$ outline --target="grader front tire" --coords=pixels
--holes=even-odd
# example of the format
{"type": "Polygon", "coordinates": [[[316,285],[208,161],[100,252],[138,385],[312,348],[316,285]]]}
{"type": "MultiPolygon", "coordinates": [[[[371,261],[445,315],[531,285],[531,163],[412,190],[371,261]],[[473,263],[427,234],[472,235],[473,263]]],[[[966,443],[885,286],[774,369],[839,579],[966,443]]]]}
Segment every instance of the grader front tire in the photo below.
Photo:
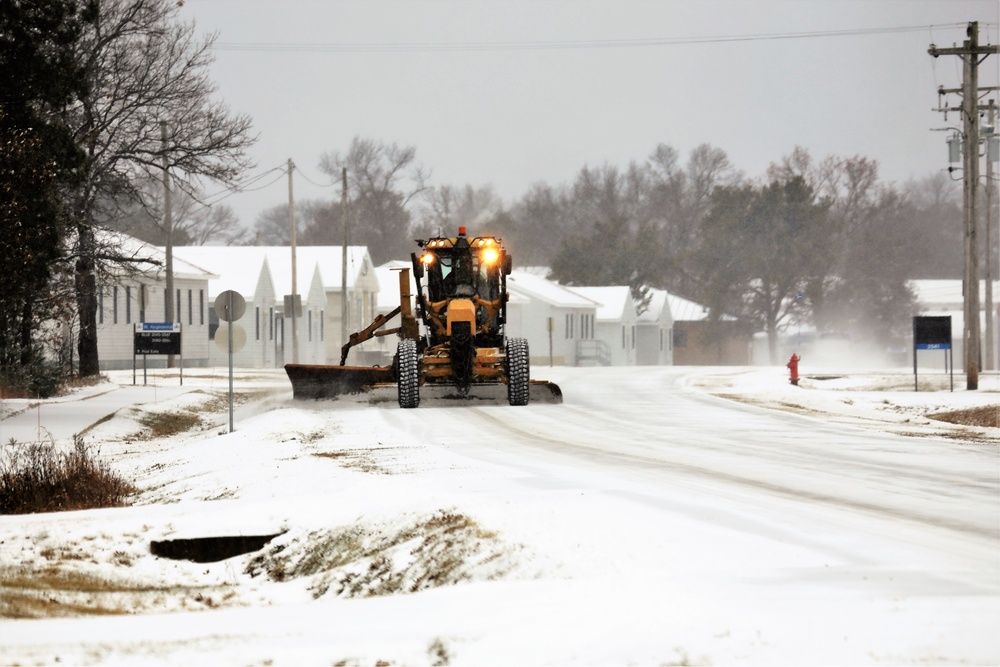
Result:
{"type": "Polygon", "coordinates": [[[523,338],[510,338],[507,344],[507,370],[508,376],[507,381],[508,401],[511,406],[524,406],[529,404],[529,379],[530,375],[529,360],[529,353],[527,340],[523,338]]]}
{"type": "Polygon", "coordinates": [[[400,408],[415,408],[419,406],[420,399],[419,392],[419,355],[416,341],[411,339],[404,339],[399,342],[398,353],[399,368],[398,387],[398,403],[400,408]]]}

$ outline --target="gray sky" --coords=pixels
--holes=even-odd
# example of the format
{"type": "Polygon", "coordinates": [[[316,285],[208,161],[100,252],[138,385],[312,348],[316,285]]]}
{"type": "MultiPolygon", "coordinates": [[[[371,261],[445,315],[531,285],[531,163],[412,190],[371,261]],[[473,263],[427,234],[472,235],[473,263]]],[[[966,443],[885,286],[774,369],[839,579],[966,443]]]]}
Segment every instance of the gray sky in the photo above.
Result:
{"type": "MultiPolygon", "coordinates": [[[[508,204],[539,180],[555,186],[571,182],[581,167],[644,161],[659,142],[676,147],[684,162],[692,148],[704,142],[725,150],[736,167],[755,178],[799,144],[815,157],[862,155],[879,160],[883,179],[900,182],[946,168],[945,133],[930,130],[947,126],[937,107],[937,88],[961,85],[961,60],[955,56],[929,57],[928,46],[962,44],[967,21],[980,21],[980,43],[999,43],[1000,4],[995,0],[599,0],[476,1],[185,0],[180,17],[195,20],[199,32],[220,32],[212,75],[231,110],[251,115],[260,140],[252,152],[260,173],[292,159],[310,181],[330,182],[317,168],[323,152],[347,149],[354,135],[416,147],[418,160],[431,171],[430,185],[492,185],[508,204]],[[888,29],[923,25],[916,31],[788,38],[789,34],[888,29]],[[703,37],[759,36],[751,40],[696,40],[703,37]]],[[[259,183],[268,187],[224,199],[248,226],[262,209],[287,202],[287,181],[276,172],[259,183]]],[[[296,175],[295,199],[340,198],[339,186],[319,188],[296,175]]],[[[999,56],[989,56],[980,68],[980,86],[997,85],[999,56]]],[[[958,123],[958,114],[948,114],[948,126],[958,123]]]]}

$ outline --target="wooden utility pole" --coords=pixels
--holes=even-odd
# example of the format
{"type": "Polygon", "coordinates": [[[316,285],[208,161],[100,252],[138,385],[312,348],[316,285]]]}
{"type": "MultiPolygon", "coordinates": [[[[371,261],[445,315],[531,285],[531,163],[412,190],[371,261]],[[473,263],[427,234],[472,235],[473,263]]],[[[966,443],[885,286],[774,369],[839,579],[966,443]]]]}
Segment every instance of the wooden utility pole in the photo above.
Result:
{"type": "MultiPolygon", "coordinates": [[[[166,121],[160,121],[163,180],[164,192],[164,222],[166,266],[165,271],[165,321],[170,322],[175,322],[174,295],[173,254],[172,239],[172,212],[170,178],[168,167],[167,142],[168,130],[166,121]]],[[[175,365],[174,355],[167,355],[167,367],[172,369],[175,365]]]]}
{"type": "Polygon", "coordinates": [[[980,365],[980,315],[978,249],[977,239],[978,217],[979,143],[978,66],[988,55],[1000,52],[995,45],[980,46],[978,42],[978,22],[970,22],[967,29],[967,38],[961,47],[939,48],[932,44],[927,52],[932,56],[957,55],[963,60],[963,77],[961,114],[963,119],[964,245],[965,267],[963,282],[964,302],[964,327],[963,331],[964,361],[968,390],[977,390],[980,365]]]}
{"type": "Polygon", "coordinates": [[[288,176],[288,189],[290,236],[291,258],[291,327],[293,358],[293,363],[298,365],[299,361],[298,347],[296,302],[297,286],[296,243],[296,228],[294,212],[293,177],[294,164],[290,157],[287,162],[288,176]]]}
{"type": "Polygon", "coordinates": [[[349,315],[347,288],[348,241],[349,240],[348,229],[347,202],[347,172],[346,167],[342,169],[342,210],[343,242],[342,249],[341,322],[342,345],[348,343],[348,313],[349,315]]]}
{"type": "Polygon", "coordinates": [[[991,142],[996,141],[996,105],[994,99],[990,99],[988,106],[988,126],[991,133],[987,135],[986,148],[985,217],[984,237],[985,247],[985,270],[984,274],[985,284],[985,333],[984,344],[985,348],[984,367],[988,370],[994,370],[996,359],[995,355],[996,349],[995,343],[993,281],[993,242],[991,230],[992,226],[993,182],[993,160],[991,148],[991,142]]]}

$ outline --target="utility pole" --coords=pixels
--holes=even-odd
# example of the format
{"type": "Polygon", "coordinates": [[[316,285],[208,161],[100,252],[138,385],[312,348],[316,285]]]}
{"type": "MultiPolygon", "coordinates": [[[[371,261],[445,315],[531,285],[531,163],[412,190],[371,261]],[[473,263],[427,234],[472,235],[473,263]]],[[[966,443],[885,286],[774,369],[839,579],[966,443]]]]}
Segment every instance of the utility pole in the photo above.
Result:
{"type": "Polygon", "coordinates": [[[958,55],[963,61],[962,107],[964,150],[963,158],[964,230],[964,245],[965,267],[963,282],[964,302],[963,328],[964,362],[968,390],[977,390],[980,365],[980,326],[979,275],[977,238],[978,218],[979,141],[978,66],[988,55],[1000,52],[995,45],[980,46],[978,42],[978,22],[970,22],[967,29],[967,38],[961,47],[939,48],[932,44],[927,52],[935,58],[941,55],[958,55]]]}
{"type": "MultiPolygon", "coordinates": [[[[165,291],[165,321],[174,323],[174,286],[173,263],[172,230],[172,212],[170,178],[168,168],[167,143],[168,130],[166,121],[160,121],[163,180],[164,192],[164,227],[166,244],[165,249],[166,260],[165,275],[166,286],[165,291]]],[[[175,365],[174,355],[167,355],[167,367],[172,369],[175,365]]]]}
{"type": "Polygon", "coordinates": [[[297,288],[296,243],[296,228],[294,212],[293,177],[294,162],[289,158],[287,163],[288,175],[288,189],[291,259],[291,326],[293,357],[293,364],[299,364],[297,326],[297,306],[296,302],[297,288]]]}
{"type": "Polygon", "coordinates": [[[348,243],[349,238],[348,233],[347,200],[347,171],[345,166],[342,170],[342,215],[343,235],[342,258],[342,275],[341,300],[342,344],[348,343],[348,318],[349,310],[348,306],[347,285],[348,243]]]}
{"type": "Polygon", "coordinates": [[[988,370],[996,370],[995,341],[993,283],[993,266],[992,211],[994,186],[992,145],[996,140],[996,105],[994,99],[990,99],[988,106],[988,132],[986,140],[985,227],[984,239],[986,248],[985,255],[985,327],[985,352],[984,367],[988,370]]]}

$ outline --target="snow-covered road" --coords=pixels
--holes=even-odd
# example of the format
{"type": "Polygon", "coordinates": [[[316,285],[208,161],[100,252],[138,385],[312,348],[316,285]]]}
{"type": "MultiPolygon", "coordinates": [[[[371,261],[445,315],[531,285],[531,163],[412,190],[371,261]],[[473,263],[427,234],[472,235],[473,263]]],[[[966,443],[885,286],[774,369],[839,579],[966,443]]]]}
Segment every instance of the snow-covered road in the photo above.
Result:
{"type": "MultiPolygon", "coordinates": [[[[233,435],[215,426],[156,442],[124,437],[135,423],[114,419],[91,431],[105,453],[147,491],[132,509],[0,518],[0,554],[6,567],[40,559],[27,543],[40,534],[90,548],[101,565],[116,551],[130,556],[131,570],[104,568],[106,576],[227,583],[245,607],[183,613],[174,603],[153,616],[0,621],[0,651],[5,663],[172,664],[352,664],[554,665],[999,663],[1000,650],[1000,458],[996,444],[932,437],[907,437],[821,418],[768,410],[710,396],[703,388],[735,372],[667,368],[615,369],[538,368],[533,374],[560,383],[566,403],[517,407],[425,401],[416,411],[352,400],[304,404],[281,394],[242,409],[233,435]],[[468,516],[479,529],[447,544],[470,564],[454,585],[417,587],[413,593],[349,599],[343,585],[379,568],[413,582],[424,549],[411,540],[349,562],[286,581],[275,580],[276,562],[289,572],[294,554],[316,554],[321,537],[346,527],[383,535],[441,514],[468,516]],[[253,567],[251,555],[189,568],[147,555],[148,540],[195,535],[224,524],[246,534],[285,529],[253,567]],[[122,533],[143,536],[134,547],[115,540],[122,533]]],[[[718,393],[768,394],[771,388],[751,382],[718,393]]],[[[856,407],[865,397],[844,390],[835,397],[856,407]]],[[[934,402],[969,401],[968,395],[935,395],[934,402]]],[[[177,409],[190,396],[166,400],[157,409],[177,409]]],[[[806,391],[794,400],[809,405],[806,391]]]]}

